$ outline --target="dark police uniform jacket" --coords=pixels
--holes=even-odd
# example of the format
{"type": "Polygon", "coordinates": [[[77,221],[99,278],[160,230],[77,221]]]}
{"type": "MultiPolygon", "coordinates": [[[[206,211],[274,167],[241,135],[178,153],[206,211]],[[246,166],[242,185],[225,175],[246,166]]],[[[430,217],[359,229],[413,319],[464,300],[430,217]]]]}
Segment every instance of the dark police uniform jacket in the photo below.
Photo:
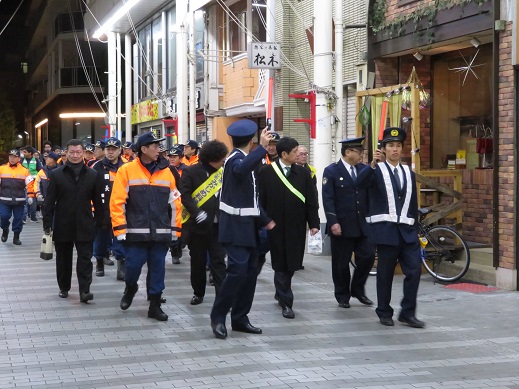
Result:
{"type": "Polygon", "coordinates": [[[378,164],[375,169],[367,168],[360,173],[357,179],[357,184],[368,189],[368,210],[366,220],[370,226],[369,233],[370,240],[374,243],[395,246],[399,245],[400,235],[406,243],[413,243],[418,241],[418,229],[417,225],[418,215],[416,180],[415,175],[408,166],[398,165],[403,171],[403,186],[401,190],[397,190],[397,186],[391,166],[386,161],[378,164]]]}
{"type": "Polygon", "coordinates": [[[220,200],[219,239],[220,243],[230,243],[238,246],[251,247],[256,247],[258,238],[258,228],[267,225],[270,220],[260,208],[257,194],[255,169],[260,165],[266,153],[266,149],[260,145],[246,156],[242,150],[235,148],[226,160],[224,167],[223,181],[220,200]]]}
{"type": "Polygon", "coordinates": [[[126,162],[119,156],[117,161],[113,164],[105,157],[101,160],[97,161],[91,168],[97,172],[97,180],[98,188],[103,206],[103,227],[111,227],[110,208],[110,199],[113,185],[118,169],[126,162]]]}
{"type": "MultiPolygon", "coordinates": [[[[357,237],[368,236],[368,225],[366,220],[367,194],[366,188],[360,188],[357,182],[358,178],[355,182],[340,159],[339,161],[325,168],[323,175],[322,196],[324,209],[327,220],[327,233],[330,234],[330,229],[332,225],[339,223],[342,231],[341,236],[346,237],[357,237]]],[[[357,178],[361,172],[369,167],[363,164],[356,164],[357,178]]]]}

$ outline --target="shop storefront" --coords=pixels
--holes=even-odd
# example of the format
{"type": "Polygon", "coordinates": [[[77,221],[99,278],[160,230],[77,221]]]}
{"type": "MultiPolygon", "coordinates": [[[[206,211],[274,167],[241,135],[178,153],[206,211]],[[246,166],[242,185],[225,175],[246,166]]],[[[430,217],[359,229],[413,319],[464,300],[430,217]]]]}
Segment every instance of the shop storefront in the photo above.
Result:
{"type": "MultiPolygon", "coordinates": [[[[512,132],[514,123],[503,119],[514,102],[508,98],[508,91],[513,91],[512,68],[505,63],[511,54],[509,26],[495,22],[498,15],[494,1],[462,2],[452,7],[441,9],[436,2],[424,0],[404,3],[395,0],[388,1],[384,20],[370,21],[371,32],[368,46],[369,70],[375,73],[375,88],[394,85],[405,85],[414,67],[420,80],[420,87],[430,95],[430,102],[420,108],[419,145],[420,172],[425,175],[429,172],[441,182],[452,186],[455,175],[462,181],[462,219],[442,220],[447,223],[462,222],[457,226],[475,249],[485,247],[494,253],[486,256],[485,265],[497,268],[496,284],[513,289],[517,288],[515,247],[510,248],[510,237],[515,235],[513,196],[514,183],[510,179],[513,173],[506,165],[511,159],[513,137],[504,142],[500,134],[512,132]],[[424,19],[413,18],[414,14],[429,14],[423,10],[428,8],[430,16],[424,19]],[[499,190],[507,187],[507,191],[498,196],[499,190]]],[[[449,202],[449,198],[438,198],[438,194],[421,193],[423,202],[449,202]]],[[[371,1],[371,10],[378,5],[371,1]]]]}

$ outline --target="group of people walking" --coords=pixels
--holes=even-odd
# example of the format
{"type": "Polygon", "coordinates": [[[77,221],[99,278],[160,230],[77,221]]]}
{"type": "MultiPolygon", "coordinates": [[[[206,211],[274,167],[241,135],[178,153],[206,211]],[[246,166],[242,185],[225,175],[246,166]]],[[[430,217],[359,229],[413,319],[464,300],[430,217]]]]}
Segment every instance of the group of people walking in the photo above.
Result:
{"type": "MultiPolygon", "coordinates": [[[[74,139],[67,143],[65,160],[59,164],[61,156],[51,151],[45,152],[45,166],[32,170],[20,164],[20,150],[10,150],[8,163],[0,167],[0,214],[3,242],[7,242],[11,217],[14,244],[20,244],[23,210],[27,200],[28,187],[36,177],[34,196],[42,207],[44,233],[53,237],[56,253],[56,271],[60,298],[67,298],[71,287],[73,248],[77,251],[77,272],[80,301],[86,303],[94,298],[90,289],[93,271],[92,256],[96,259],[96,276],[104,276],[104,266],[112,264],[108,252],[113,253],[117,263],[117,279],[126,282],[119,308],[129,309],[138,290],[138,282],[143,266],[147,265],[146,289],[149,303],[148,317],[161,321],[168,321],[168,315],[162,311],[166,255],[170,250],[174,263],[178,263],[184,245],[189,249],[193,295],[190,304],[197,305],[203,303],[206,291],[206,268],[209,268],[215,291],[215,299],[210,315],[212,331],[217,338],[227,338],[226,317],[231,312],[231,326],[234,331],[261,334],[263,330],[251,323],[248,316],[253,302],[258,275],[269,251],[274,274],[275,298],[280,306],[283,318],[294,319],[294,296],[291,284],[295,272],[303,268],[306,234],[315,235],[320,229],[318,194],[315,170],[307,162],[308,151],[293,138],[281,136],[265,129],[260,133],[258,146],[253,145],[259,130],[255,122],[245,119],[234,122],[226,129],[234,147],[230,152],[225,144],[214,139],[201,146],[192,140],[163,152],[160,147],[163,141],[150,132],[140,135],[135,145],[111,138],[90,145],[74,139]]],[[[420,276],[419,246],[416,226],[417,218],[416,182],[412,171],[400,162],[406,132],[398,128],[388,128],[370,165],[363,165],[363,138],[342,141],[340,160],[324,169],[322,184],[322,200],[327,221],[326,230],[331,240],[333,281],[335,298],[341,308],[349,308],[352,296],[367,306],[374,304],[366,295],[364,287],[377,252],[378,258],[376,312],[382,325],[392,325],[391,288],[396,262],[400,263],[405,275],[402,308],[398,320],[419,329],[425,324],[416,318],[416,297],[420,276]],[[352,278],[349,266],[351,256],[355,254],[356,268],[352,278]]]]}

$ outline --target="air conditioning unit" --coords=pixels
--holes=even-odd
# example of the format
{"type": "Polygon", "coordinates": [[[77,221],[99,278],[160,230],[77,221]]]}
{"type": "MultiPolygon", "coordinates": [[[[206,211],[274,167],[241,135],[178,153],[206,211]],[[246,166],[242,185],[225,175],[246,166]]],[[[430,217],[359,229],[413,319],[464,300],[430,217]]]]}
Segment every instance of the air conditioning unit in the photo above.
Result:
{"type": "Polygon", "coordinates": [[[367,64],[366,63],[362,64],[356,65],[356,79],[357,91],[366,90],[368,83],[368,73],[367,64]]]}

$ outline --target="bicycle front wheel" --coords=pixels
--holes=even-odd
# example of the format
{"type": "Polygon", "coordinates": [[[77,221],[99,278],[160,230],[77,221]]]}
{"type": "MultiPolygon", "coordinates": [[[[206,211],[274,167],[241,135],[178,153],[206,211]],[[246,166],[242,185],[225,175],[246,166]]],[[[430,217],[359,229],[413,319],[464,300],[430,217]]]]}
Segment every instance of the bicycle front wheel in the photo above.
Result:
{"type": "Polygon", "coordinates": [[[428,240],[422,260],[425,267],[429,274],[440,281],[453,282],[462,278],[466,273],[470,264],[470,253],[467,244],[456,230],[450,227],[444,226],[433,226],[427,231],[425,235],[428,240]]]}

